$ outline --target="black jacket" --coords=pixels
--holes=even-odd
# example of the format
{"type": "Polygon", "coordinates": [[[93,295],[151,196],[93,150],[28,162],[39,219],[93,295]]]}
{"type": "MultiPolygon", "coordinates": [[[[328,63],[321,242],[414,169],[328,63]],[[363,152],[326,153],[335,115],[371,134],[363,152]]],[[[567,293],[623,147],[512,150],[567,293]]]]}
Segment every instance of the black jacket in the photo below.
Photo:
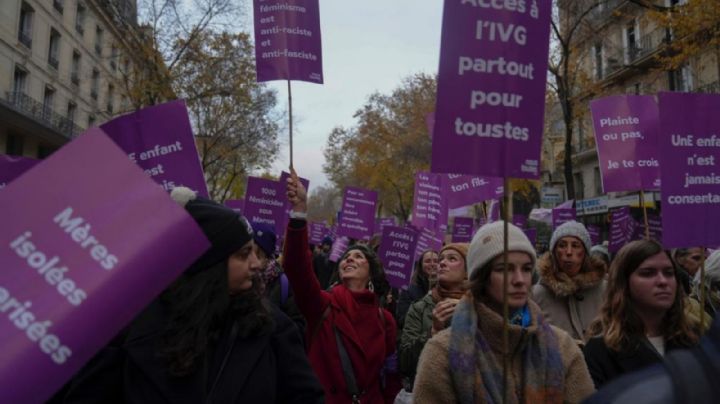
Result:
{"type": "Polygon", "coordinates": [[[398,329],[403,329],[405,318],[409,309],[412,304],[422,299],[429,291],[429,286],[426,281],[418,276],[415,281],[410,284],[407,290],[402,290],[400,293],[396,309],[396,318],[398,325],[398,329]]]}
{"type": "MultiPolygon", "coordinates": [[[[636,349],[629,349],[618,352],[607,347],[601,336],[597,336],[590,339],[584,347],[583,351],[588,369],[596,387],[598,389],[603,385],[621,375],[647,367],[657,363],[661,363],[663,359],[660,355],[650,344],[648,340],[638,341],[636,349]]],[[[666,344],[666,353],[675,349],[682,348],[671,344],[666,344]]]]}
{"type": "Polygon", "coordinates": [[[162,329],[162,310],[156,301],[132,324],[122,344],[106,347],[74,379],[64,400],[68,403],[286,403],[322,403],[324,393],[309,363],[302,344],[299,332],[293,322],[277,308],[273,307],[274,327],[272,332],[259,336],[245,338],[237,337],[231,329],[224,333],[214,352],[208,354],[209,359],[192,374],[181,378],[171,376],[167,373],[164,360],[157,357],[157,353],[162,329]]]}

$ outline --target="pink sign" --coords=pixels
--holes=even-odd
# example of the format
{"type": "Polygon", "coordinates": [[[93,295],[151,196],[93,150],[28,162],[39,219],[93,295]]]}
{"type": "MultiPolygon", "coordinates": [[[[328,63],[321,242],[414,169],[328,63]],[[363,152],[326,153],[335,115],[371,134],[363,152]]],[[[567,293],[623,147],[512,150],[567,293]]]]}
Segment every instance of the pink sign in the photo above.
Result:
{"type": "Polygon", "coordinates": [[[4,188],[8,183],[18,177],[37,164],[39,160],[23,157],[4,155],[0,155],[0,189],[4,188]]]}
{"type": "Polygon", "coordinates": [[[382,263],[388,281],[392,287],[404,289],[408,287],[413,269],[414,255],[416,249],[418,232],[412,228],[392,226],[383,227],[381,243],[378,252],[378,256],[382,263]]]}
{"type": "Polygon", "coordinates": [[[341,216],[338,225],[337,234],[351,238],[368,240],[372,237],[374,229],[374,224],[375,210],[377,199],[377,192],[365,189],[354,187],[346,187],[344,194],[341,211],[341,216]]]}
{"type": "Polygon", "coordinates": [[[0,274],[0,346],[0,403],[44,402],[53,394],[165,287],[209,247],[209,243],[192,218],[149,178],[99,129],[93,127],[6,187],[0,194],[0,260],[2,267],[0,274]]]}

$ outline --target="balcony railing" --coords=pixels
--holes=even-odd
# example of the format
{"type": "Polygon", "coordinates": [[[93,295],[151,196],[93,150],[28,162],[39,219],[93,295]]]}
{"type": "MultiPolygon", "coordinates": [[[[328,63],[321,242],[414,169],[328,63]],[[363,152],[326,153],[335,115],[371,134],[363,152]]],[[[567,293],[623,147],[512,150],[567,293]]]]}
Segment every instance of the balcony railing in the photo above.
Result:
{"type": "Polygon", "coordinates": [[[658,28],[641,36],[639,43],[629,48],[628,54],[630,63],[636,61],[654,52],[661,47],[662,44],[667,42],[667,32],[665,28],[658,28]]]}
{"type": "Polygon", "coordinates": [[[76,136],[81,132],[81,128],[75,125],[73,121],[56,113],[50,108],[48,108],[36,100],[22,92],[8,92],[6,99],[0,99],[0,103],[4,104],[16,111],[36,121],[70,139],[76,136]]]}
{"type": "Polygon", "coordinates": [[[26,46],[27,48],[31,48],[32,46],[32,39],[29,33],[21,31],[20,31],[18,35],[18,38],[19,42],[26,46]]]}
{"type": "Polygon", "coordinates": [[[720,81],[716,81],[699,87],[695,90],[695,92],[702,93],[711,93],[713,94],[720,93],[720,81]]]}

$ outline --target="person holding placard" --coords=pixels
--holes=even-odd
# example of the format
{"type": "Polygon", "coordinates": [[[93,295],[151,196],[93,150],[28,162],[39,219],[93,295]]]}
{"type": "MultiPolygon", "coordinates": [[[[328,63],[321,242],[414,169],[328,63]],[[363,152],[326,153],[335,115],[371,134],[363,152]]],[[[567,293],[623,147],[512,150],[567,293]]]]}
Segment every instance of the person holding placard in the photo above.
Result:
{"type": "Polygon", "coordinates": [[[437,273],[437,282],[430,292],[410,307],[405,320],[405,326],[402,332],[399,354],[401,374],[408,379],[407,390],[412,391],[418,360],[424,346],[428,339],[449,326],[457,304],[467,289],[467,276],[466,259],[468,248],[468,243],[453,243],[445,246],[440,252],[440,264],[437,273]]]}
{"type": "Polygon", "coordinates": [[[651,240],[638,240],[625,245],[618,253],[610,268],[607,289],[599,315],[588,331],[589,338],[584,348],[585,360],[597,388],[622,374],[661,362],[666,353],[675,349],[691,347],[698,343],[699,331],[685,314],[685,294],[679,283],[680,277],[669,255],[658,242],[651,240]]]}
{"type": "Polygon", "coordinates": [[[604,261],[590,254],[592,246],[590,236],[584,225],[575,221],[568,221],[557,227],[552,235],[548,251],[538,261],[539,282],[532,288],[532,299],[540,306],[547,321],[565,331],[579,343],[582,343],[584,333],[598,313],[606,283],[604,279],[607,271],[604,261]]]}
{"type": "Polygon", "coordinates": [[[428,341],[420,357],[413,391],[414,403],[523,403],[578,403],[594,391],[591,379],[579,348],[568,334],[546,322],[539,307],[530,300],[531,279],[536,260],[534,248],[522,230],[508,222],[508,245],[507,262],[504,255],[504,222],[498,221],[481,227],[472,239],[468,253],[467,266],[469,273],[470,288],[457,305],[450,327],[440,332],[428,341]],[[507,327],[510,354],[508,360],[508,385],[503,387],[503,329],[507,327]],[[510,316],[506,319],[503,315],[504,277],[507,265],[507,298],[510,316]],[[503,400],[504,387],[508,394],[508,401],[503,400]]]}
{"type": "Polygon", "coordinates": [[[395,321],[390,312],[380,307],[380,299],[386,296],[389,288],[382,265],[373,251],[364,244],[351,245],[340,258],[338,271],[339,283],[328,291],[323,290],[314,274],[311,255],[308,247],[307,214],[307,199],[306,190],[293,170],[287,184],[287,196],[292,208],[286,236],[283,264],[296,298],[300,310],[306,318],[308,326],[306,336],[310,361],[325,390],[327,403],[392,403],[402,386],[397,369],[396,345],[397,329],[395,321]]]}
{"type": "Polygon", "coordinates": [[[323,403],[323,391],[313,371],[303,348],[301,335],[294,323],[278,309],[263,299],[257,274],[261,267],[254,250],[253,231],[246,219],[231,209],[198,196],[188,188],[176,187],[170,195],[192,216],[211,243],[211,247],[156,299],[109,345],[100,352],[72,381],[63,402],[140,403],[323,403]]]}
{"type": "Polygon", "coordinates": [[[415,266],[408,289],[401,291],[398,301],[396,313],[396,318],[400,329],[404,329],[404,321],[410,306],[424,297],[430,292],[431,280],[436,278],[438,263],[438,253],[434,250],[426,250],[421,254],[419,259],[415,262],[415,266]]]}

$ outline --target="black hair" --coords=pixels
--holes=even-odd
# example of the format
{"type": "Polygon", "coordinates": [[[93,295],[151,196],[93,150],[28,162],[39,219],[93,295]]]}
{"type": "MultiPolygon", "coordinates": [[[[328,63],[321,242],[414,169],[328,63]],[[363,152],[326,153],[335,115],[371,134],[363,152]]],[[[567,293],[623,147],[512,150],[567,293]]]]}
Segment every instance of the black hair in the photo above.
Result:
{"type": "Polygon", "coordinates": [[[381,298],[385,297],[390,289],[390,285],[386,279],[384,270],[381,262],[373,250],[366,245],[356,244],[348,248],[337,263],[343,261],[350,251],[357,250],[362,252],[369,264],[370,280],[372,282],[374,293],[381,298]]]}

